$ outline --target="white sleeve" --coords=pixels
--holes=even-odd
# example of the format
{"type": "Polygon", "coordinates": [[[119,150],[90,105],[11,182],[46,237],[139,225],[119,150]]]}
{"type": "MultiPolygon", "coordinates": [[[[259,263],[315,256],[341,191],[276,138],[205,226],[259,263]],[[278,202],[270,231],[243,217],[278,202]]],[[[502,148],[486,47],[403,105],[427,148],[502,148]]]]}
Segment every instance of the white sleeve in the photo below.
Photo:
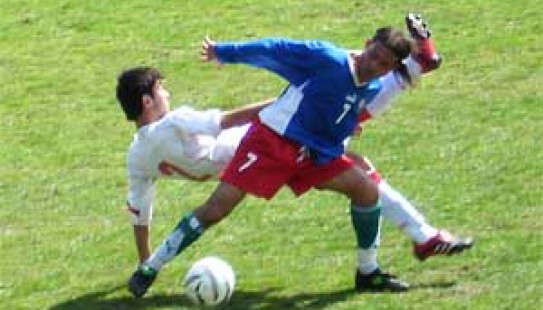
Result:
{"type": "MultiPolygon", "coordinates": [[[[379,78],[381,85],[381,89],[374,99],[365,106],[365,108],[372,116],[376,116],[384,111],[393,103],[393,99],[408,88],[409,84],[399,73],[394,70],[379,78]]],[[[408,73],[413,81],[419,79],[421,75],[421,66],[410,56],[404,60],[404,65],[407,67],[408,73]]]]}
{"type": "Polygon", "coordinates": [[[129,177],[129,188],[127,200],[127,204],[128,210],[131,215],[133,225],[149,225],[152,219],[152,204],[155,192],[154,180],[147,178],[133,177],[129,177]]]}
{"type": "Polygon", "coordinates": [[[217,109],[202,111],[197,111],[189,107],[184,106],[174,110],[171,114],[171,118],[176,127],[182,131],[197,134],[206,134],[214,136],[218,135],[221,129],[220,127],[221,117],[221,111],[217,109]]]}
{"type": "Polygon", "coordinates": [[[383,76],[379,80],[381,84],[381,88],[377,95],[370,102],[365,105],[365,109],[370,113],[372,117],[377,115],[381,113],[387,109],[392,103],[394,98],[399,94],[405,90],[407,86],[407,82],[404,81],[400,74],[392,71],[383,76]]]}
{"type": "Polygon", "coordinates": [[[250,127],[250,123],[245,125],[232,127],[221,131],[221,133],[217,136],[215,144],[213,150],[211,154],[211,160],[222,169],[227,166],[227,165],[233,157],[242,139],[250,127]]]}

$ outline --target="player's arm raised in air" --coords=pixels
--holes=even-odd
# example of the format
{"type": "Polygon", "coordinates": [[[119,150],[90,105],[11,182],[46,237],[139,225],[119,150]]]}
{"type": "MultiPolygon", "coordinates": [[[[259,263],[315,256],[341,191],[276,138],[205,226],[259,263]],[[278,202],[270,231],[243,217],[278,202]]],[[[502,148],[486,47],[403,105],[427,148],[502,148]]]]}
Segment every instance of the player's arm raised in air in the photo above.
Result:
{"type": "Polygon", "coordinates": [[[201,56],[203,61],[215,61],[220,64],[225,63],[229,63],[234,64],[238,63],[266,69],[280,76],[294,84],[301,82],[310,74],[314,72],[315,68],[324,68],[336,62],[334,53],[339,52],[338,48],[329,42],[316,40],[297,40],[286,38],[264,38],[256,40],[243,42],[216,42],[206,37],[202,44],[201,56]]]}

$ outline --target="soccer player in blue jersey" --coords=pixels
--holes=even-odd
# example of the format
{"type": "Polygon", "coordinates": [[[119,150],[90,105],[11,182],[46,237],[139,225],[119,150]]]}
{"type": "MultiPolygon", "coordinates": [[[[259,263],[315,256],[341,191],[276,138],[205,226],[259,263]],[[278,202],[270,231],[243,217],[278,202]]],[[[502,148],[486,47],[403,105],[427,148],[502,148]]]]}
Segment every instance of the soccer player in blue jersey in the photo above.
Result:
{"type": "Polygon", "coordinates": [[[300,41],[282,38],[263,39],[250,42],[216,43],[208,39],[203,42],[203,60],[224,63],[241,63],[270,70],[286,79],[290,84],[274,103],[262,110],[238,148],[234,157],[222,174],[220,183],[208,200],[182,219],[172,233],[147,261],[135,271],[129,282],[129,289],[137,297],[142,297],[154,280],[160,268],[200,237],[204,231],[224,218],[240,203],[247,193],[270,199],[284,185],[288,185],[297,196],[312,188],[335,191],[344,195],[352,201],[351,216],[359,250],[359,265],[355,273],[355,288],[359,291],[405,291],[409,285],[380,270],[377,260],[376,248],[379,235],[380,204],[377,186],[368,176],[365,171],[355,166],[352,159],[345,155],[344,141],[353,133],[368,102],[374,101],[382,86],[378,78],[393,69],[399,75],[410,75],[403,62],[415,51],[414,42],[400,30],[388,27],[378,29],[364,51],[350,52],[327,42],[319,41],[300,41]]]}

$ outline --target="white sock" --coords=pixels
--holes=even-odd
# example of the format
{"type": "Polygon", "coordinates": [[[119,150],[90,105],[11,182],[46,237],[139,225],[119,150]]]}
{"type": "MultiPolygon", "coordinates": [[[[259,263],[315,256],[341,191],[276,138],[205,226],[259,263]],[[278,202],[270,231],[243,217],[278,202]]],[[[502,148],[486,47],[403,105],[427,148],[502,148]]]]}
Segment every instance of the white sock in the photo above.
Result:
{"type": "Polygon", "coordinates": [[[419,63],[410,55],[403,61],[403,62],[407,68],[408,72],[411,77],[412,80],[417,80],[415,79],[421,78],[420,77],[422,73],[422,69],[419,63]]]}
{"type": "Polygon", "coordinates": [[[201,236],[204,230],[204,228],[198,219],[193,213],[189,213],[180,220],[176,227],[156,250],[146,262],[146,264],[157,271],[161,269],[163,265],[167,263],[189,246],[201,236]]]}
{"type": "Polygon", "coordinates": [[[428,224],[422,214],[400,193],[391,187],[385,180],[381,180],[378,185],[379,193],[382,204],[382,217],[390,221],[405,232],[414,242],[419,244],[427,241],[438,233],[438,230],[428,224]]]}
{"type": "Polygon", "coordinates": [[[180,244],[184,237],[183,232],[179,229],[175,229],[161,245],[159,246],[145,263],[152,268],[158,272],[163,266],[165,264],[170,261],[175,257],[177,248],[171,245],[180,244]]]}
{"type": "Polygon", "coordinates": [[[155,253],[144,263],[153,269],[157,271],[160,271],[162,267],[165,264],[155,253]]]}
{"type": "Polygon", "coordinates": [[[363,274],[369,274],[376,270],[379,266],[377,258],[378,254],[378,249],[380,245],[381,226],[380,224],[379,230],[376,237],[375,242],[370,248],[366,249],[358,248],[358,270],[363,274]]]}
{"type": "Polygon", "coordinates": [[[369,274],[376,270],[379,266],[377,262],[377,248],[371,248],[369,249],[358,249],[358,270],[363,274],[369,274]]]}

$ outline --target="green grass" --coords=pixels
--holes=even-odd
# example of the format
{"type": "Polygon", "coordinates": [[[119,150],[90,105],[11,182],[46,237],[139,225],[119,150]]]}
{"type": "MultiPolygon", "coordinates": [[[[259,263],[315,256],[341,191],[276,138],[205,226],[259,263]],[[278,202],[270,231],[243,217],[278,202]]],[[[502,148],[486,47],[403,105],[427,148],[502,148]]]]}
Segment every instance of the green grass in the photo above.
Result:
{"type": "MultiPolygon", "coordinates": [[[[231,262],[237,272],[238,284],[230,309],[537,309],[543,306],[542,172],[543,156],[540,139],[543,135],[543,76],[541,42],[543,2],[535,0],[520,3],[494,0],[458,1],[270,1],[159,1],[3,0],[0,13],[0,203],[0,309],[189,309],[179,283],[191,262],[207,254],[219,254],[231,262]],[[123,68],[143,64],[158,66],[167,74],[174,103],[191,102],[197,106],[227,108],[276,95],[285,83],[270,74],[241,66],[218,68],[199,62],[199,45],[206,33],[218,40],[240,40],[273,35],[326,39],[357,49],[378,25],[402,26],[403,15],[409,11],[422,11],[429,17],[445,65],[423,81],[417,90],[404,95],[390,112],[366,127],[363,138],[352,143],[352,149],[369,156],[389,181],[419,205],[434,225],[477,237],[476,248],[459,257],[437,258],[420,265],[410,254],[411,247],[407,239],[389,225],[385,225],[380,258],[382,265],[412,282],[416,289],[404,295],[358,295],[351,292],[355,256],[353,235],[346,212],[347,201],[329,193],[313,192],[297,200],[286,190],[270,202],[249,198],[231,215],[166,268],[148,296],[134,301],[123,286],[136,263],[128,215],[123,211],[126,187],[124,155],[135,128],[125,121],[114,99],[115,77],[123,68]]],[[[205,199],[215,184],[160,182],[153,232],[155,244],[173,227],[179,217],[205,199]]]]}

